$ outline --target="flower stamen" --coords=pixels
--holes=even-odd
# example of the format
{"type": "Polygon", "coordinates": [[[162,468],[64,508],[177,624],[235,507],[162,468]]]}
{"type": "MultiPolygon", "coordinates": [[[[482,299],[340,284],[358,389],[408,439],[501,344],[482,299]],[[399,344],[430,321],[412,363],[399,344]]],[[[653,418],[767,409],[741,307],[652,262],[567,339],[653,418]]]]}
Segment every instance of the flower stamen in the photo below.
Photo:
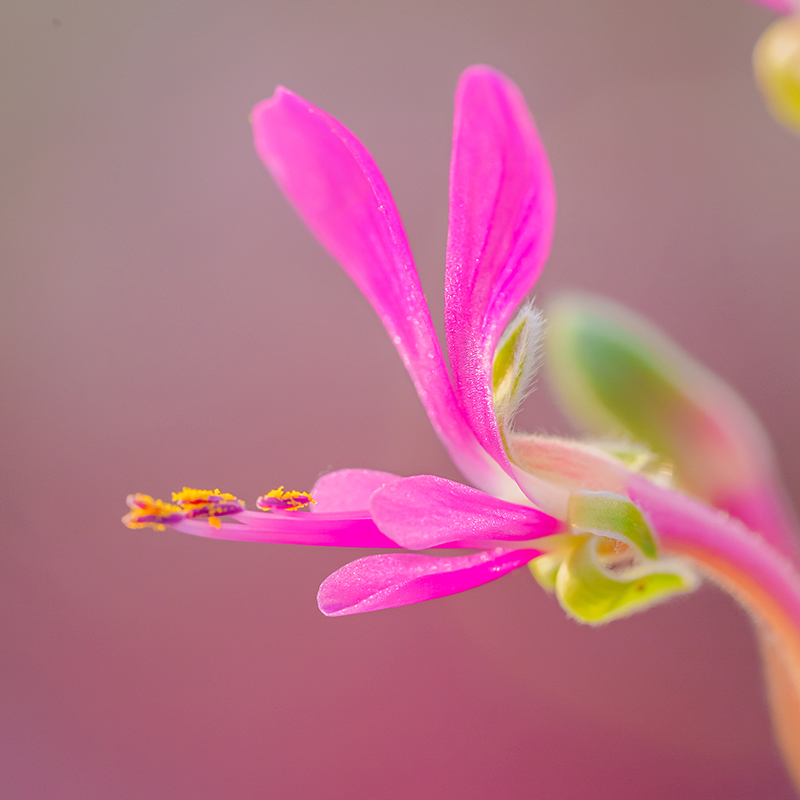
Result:
{"type": "Polygon", "coordinates": [[[186,519],[207,518],[210,525],[216,528],[221,528],[221,523],[219,517],[238,513],[245,508],[245,503],[231,494],[222,492],[218,490],[198,490],[184,487],[182,491],[173,493],[172,500],[184,510],[186,519]]]}
{"type": "Polygon", "coordinates": [[[266,494],[259,497],[256,502],[257,507],[263,511],[294,511],[306,508],[308,505],[317,503],[309,492],[292,490],[288,491],[284,491],[284,487],[280,486],[279,488],[272,490],[266,494]]]}
{"type": "Polygon", "coordinates": [[[126,502],[131,511],[122,518],[123,523],[129,528],[134,529],[149,527],[159,530],[164,530],[166,525],[174,524],[185,519],[186,515],[183,509],[177,505],[166,503],[159,499],[155,499],[148,495],[137,493],[126,496],[126,502]]]}

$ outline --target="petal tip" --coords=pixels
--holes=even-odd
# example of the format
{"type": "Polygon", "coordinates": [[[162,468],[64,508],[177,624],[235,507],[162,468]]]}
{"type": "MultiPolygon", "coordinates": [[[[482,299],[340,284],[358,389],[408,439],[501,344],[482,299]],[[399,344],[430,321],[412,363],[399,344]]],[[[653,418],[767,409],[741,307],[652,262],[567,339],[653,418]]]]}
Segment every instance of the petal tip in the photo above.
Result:
{"type": "Polygon", "coordinates": [[[265,113],[277,106],[288,96],[296,96],[293,92],[282,85],[277,85],[272,95],[269,97],[256,103],[252,108],[249,119],[254,126],[259,122],[265,113]]]}
{"type": "Polygon", "coordinates": [[[500,80],[504,82],[510,82],[510,80],[504,73],[489,65],[481,63],[477,63],[466,68],[461,74],[459,80],[459,84],[476,80],[500,80]]]}

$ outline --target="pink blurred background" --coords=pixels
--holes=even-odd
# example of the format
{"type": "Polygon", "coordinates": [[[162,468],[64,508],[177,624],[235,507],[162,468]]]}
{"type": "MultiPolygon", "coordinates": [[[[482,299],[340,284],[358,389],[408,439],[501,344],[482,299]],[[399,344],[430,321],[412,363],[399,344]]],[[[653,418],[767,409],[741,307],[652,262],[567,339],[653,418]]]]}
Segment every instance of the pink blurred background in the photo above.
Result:
{"type": "MultiPolygon", "coordinates": [[[[579,627],[522,571],[476,591],[420,606],[349,618],[326,619],[316,610],[315,591],[323,578],[359,552],[212,542],[168,532],[128,531],[119,521],[131,490],[163,496],[185,484],[234,492],[249,500],[278,484],[307,489],[323,471],[348,466],[458,477],[430,428],[399,360],[369,306],[296,218],[253,153],[247,121],[249,108],[282,82],[335,115],[360,136],[384,170],[404,218],[437,323],[441,321],[452,95],[459,72],[472,62],[489,62],[516,79],[529,100],[552,160],[561,205],[553,255],[536,292],[542,302],[564,287],[601,292],[649,316],[743,393],[770,430],[791,496],[800,498],[799,339],[800,143],[768,118],[750,78],[749,52],[771,13],[741,0],[411,0],[401,3],[329,2],[6,0],[0,8],[0,263],[2,267],[2,535],[0,546],[0,797],[77,799],[500,798],[793,798],[772,739],[752,632],[746,615],[714,587],[601,630],[579,627]]],[[[523,418],[531,430],[566,430],[541,385],[523,418]]]]}

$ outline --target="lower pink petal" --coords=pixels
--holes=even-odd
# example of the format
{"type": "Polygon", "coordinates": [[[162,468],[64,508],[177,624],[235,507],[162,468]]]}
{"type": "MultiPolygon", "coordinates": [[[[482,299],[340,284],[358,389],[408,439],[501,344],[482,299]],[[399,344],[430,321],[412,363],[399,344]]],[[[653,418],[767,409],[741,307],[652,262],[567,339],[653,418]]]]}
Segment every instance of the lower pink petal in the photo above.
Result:
{"type": "Polygon", "coordinates": [[[373,518],[381,531],[406,548],[419,550],[468,539],[531,540],[559,532],[561,526],[558,520],[532,507],[513,504],[496,498],[465,485],[432,475],[421,475],[397,480],[374,493],[368,505],[373,518]]]}
{"type": "Polygon", "coordinates": [[[330,576],[322,584],[317,597],[320,610],[327,616],[340,616],[412,604],[464,591],[492,581],[526,564],[542,552],[531,549],[508,550],[498,548],[470,555],[454,557],[437,557],[408,554],[386,554],[359,559],[345,566],[330,576]]]}
{"type": "Polygon", "coordinates": [[[316,504],[311,507],[312,513],[329,512],[362,511],[368,508],[369,500],[373,493],[385,485],[397,481],[401,477],[391,473],[366,469],[342,469],[322,476],[313,487],[311,494],[316,504]]]}

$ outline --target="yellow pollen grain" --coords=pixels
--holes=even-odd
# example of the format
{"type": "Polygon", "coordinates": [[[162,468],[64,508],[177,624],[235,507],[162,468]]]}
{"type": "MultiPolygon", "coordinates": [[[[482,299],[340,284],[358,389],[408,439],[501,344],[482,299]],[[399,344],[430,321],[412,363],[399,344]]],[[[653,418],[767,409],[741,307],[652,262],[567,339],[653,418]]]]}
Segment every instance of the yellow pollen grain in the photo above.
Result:
{"type": "Polygon", "coordinates": [[[197,505],[208,502],[210,497],[218,498],[227,502],[236,502],[237,498],[231,494],[222,492],[218,489],[214,490],[196,490],[185,486],[182,491],[173,493],[172,498],[173,501],[182,505],[197,505]]]}
{"type": "Polygon", "coordinates": [[[130,512],[123,517],[122,521],[128,528],[135,529],[149,527],[159,530],[165,530],[165,526],[161,523],[152,521],[140,521],[142,517],[154,516],[164,518],[176,513],[183,513],[183,509],[177,505],[173,505],[147,495],[137,493],[128,497],[128,504],[131,508],[130,512]]]}
{"type": "Polygon", "coordinates": [[[268,492],[264,497],[287,501],[289,504],[285,510],[296,510],[310,504],[317,504],[309,492],[293,490],[285,491],[283,484],[281,486],[268,492]]]}

